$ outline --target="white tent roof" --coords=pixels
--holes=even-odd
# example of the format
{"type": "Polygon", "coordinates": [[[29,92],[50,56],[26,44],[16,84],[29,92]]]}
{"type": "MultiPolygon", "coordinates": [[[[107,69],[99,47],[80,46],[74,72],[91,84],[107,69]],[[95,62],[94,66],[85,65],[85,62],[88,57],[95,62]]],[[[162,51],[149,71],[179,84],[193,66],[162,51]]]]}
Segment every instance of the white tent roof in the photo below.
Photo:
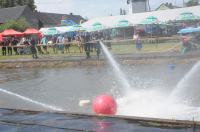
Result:
{"type": "Polygon", "coordinates": [[[153,16],[157,17],[159,21],[165,22],[171,20],[176,20],[181,13],[186,12],[191,12],[195,15],[200,17],[200,6],[195,6],[191,7],[181,8],[174,9],[164,10],[148,12],[133,14],[129,15],[113,16],[98,18],[93,19],[89,20],[81,25],[86,28],[91,27],[92,27],[93,24],[97,22],[101,23],[104,27],[111,28],[117,25],[120,20],[127,20],[134,25],[136,25],[140,23],[143,20],[149,16],[153,16]]]}
{"type": "Polygon", "coordinates": [[[61,27],[54,27],[44,28],[40,28],[42,29],[38,30],[44,34],[47,34],[48,30],[52,28],[55,28],[59,34],[61,34],[71,31],[72,26],[63,26],[61,27]]]}

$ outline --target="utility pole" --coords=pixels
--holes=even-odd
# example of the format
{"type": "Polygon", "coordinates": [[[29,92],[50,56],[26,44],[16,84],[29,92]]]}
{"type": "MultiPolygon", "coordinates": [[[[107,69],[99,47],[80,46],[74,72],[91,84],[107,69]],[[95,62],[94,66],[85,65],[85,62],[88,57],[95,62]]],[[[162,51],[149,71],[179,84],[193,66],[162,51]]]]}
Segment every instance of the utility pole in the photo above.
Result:
{"type": "Polygon", "coordinates": [[[147,0],[148,10],[149,11],[151,11],[150,2],[151,1],[147,0]]]}
{"type": "Polygon", "coordinates": [[[183,7],[185,7],[185,0],[183,0],[183,7]]]}

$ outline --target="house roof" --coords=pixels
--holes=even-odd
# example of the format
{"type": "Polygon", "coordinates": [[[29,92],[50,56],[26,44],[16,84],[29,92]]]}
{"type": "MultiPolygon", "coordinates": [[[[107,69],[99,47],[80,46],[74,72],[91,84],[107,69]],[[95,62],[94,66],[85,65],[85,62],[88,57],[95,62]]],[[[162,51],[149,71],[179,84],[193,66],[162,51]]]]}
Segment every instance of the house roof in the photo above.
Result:
{"type": "Polygon", "coordinates": [[[4,23],[9,20],[12,19],[16,19],[20,18],[22,14],[27,7],[28,6],[15,6],[17,7],[4,8],[0,9],[0,23],[4,23]]]}
{"type": "Polygon", "coordinates": [[[41,12],[37,12],[35,13],[38,18],[44,25],[51,25],[55,26],[56,25],[60,25],[62,18],[65,17],[66,19],[71,20],[78,24],[80,23],[80,22],[83,18],[79,15],[73,15],[63,14],[49,13],[41,12]]]}
{"type": "Polygon", "coordinates": [[[65,14],[48,13],[42,12],[32,12],[29,8],[28,6],[18,6],[14,7],[4,8],[0,9],[0,23],[4,23],[8,21],[8,20],[15,19],[19,19],[21,17],[26,17],[27,21],[31,22],[32,24],[36,22],[30,21],[34,18],[35,19],[41,20],[39,21],[45,26],[53,26],[60,25],[61,23],[62,18],[65,17],[65,19],[70,20],[71,20],[76,23],[79,24],[81,20],[85,20],[79,15],[77,15],[69,14],[71,15],[65,14]]]}
{"type": "Polygon", "coordinates": [[[158,11],[156,10],[162,10],[171,9],[180,8],[180,7],[172,5],[166,3],[162,3],[159,7],[154,10],[158,11]]]}

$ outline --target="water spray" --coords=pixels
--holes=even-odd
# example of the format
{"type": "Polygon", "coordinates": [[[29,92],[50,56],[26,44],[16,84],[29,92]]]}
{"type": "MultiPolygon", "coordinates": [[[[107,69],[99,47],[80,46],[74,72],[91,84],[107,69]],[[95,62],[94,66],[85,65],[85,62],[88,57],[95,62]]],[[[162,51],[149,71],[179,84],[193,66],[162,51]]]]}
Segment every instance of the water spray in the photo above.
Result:
{"type": "Polygon", "coordinates": [[[130,90],[131,88],[130,84],[127,79],[126,77],[120,68],[120,67],[119,65],[113,57],[111,53],[109,52],[108,48],[104,45],[102,41],[100,41],[100,44],[105,54],[109,60],[109,62],[112,66],[114,70],[114,72],[122,85],[126,90],[126,92],[130,90]]]}
{"type": "Polygon", "coordinates": [[[197,73],[200,69],[200,61],[196,63],[188,73],[186,73],[184,77],[177,83],[176,90],[175,88],[171,94],[172,97],[177,95],[185,86],[190,85],[188,84],[192,82],[189,81],[192,81],[195,76],[193,75],[197,74],[197,73]]]}
{"type": "Polygon", "coordinates": [[[24,96],[11,92],[0,88],[0,92],[6,93],[6,94],[14,96],[28,102],[38,105],[50,110],[57,111],[65,111],[63,109],[58,107],[54,106],[39,102],[24,96]]]}

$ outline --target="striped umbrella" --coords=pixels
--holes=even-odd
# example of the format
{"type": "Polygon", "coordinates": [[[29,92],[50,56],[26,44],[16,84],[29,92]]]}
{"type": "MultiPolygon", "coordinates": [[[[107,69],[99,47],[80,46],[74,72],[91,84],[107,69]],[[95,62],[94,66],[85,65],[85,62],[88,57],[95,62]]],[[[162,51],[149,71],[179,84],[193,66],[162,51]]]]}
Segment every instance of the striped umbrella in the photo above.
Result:
{"type": "Polygon", "coordinates": [[[191,12],[182,12],[184,13],[179,14],[181,15],[175,20],[184,22],[187,21],[193,21],[200,20],[200,17],[195,15],[191,12]]]}
{"type": "Polygon", "coordinates": [[[139,25],[148,25],[159,24],[159,22],[157,18],[153,16],[150,16],[148,17],[139,23],[139,25]]]}
{"type": "Polygon", "coordinates": [[[117,25],[116,27],[126,27],[130,26],[130,24],[128,20],[122,19],[124,20],[120,20],[117,25]]]}

